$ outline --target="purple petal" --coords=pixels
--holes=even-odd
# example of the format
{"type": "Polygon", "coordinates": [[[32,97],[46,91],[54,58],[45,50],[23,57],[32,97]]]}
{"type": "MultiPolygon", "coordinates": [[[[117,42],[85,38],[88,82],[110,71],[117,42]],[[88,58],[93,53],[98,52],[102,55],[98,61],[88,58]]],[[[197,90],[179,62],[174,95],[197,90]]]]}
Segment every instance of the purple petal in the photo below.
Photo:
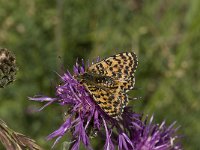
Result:
{"type": "Polygon", "coordinates": [[[119,143],[118,149],[121,150],[127,150],[134,149],[133,143],[131,141],[125,133],[121,133],[118,138],[118,145],[119,143]]]}
{"type": "Polygon", "coordinates": [[[86,149],[92,150],[90,143],[89,138],[86,133],[85,130],[84,126],[83,125],[82,121],[81,121],[76,125],[74,134],[75,136],[79,136],[81,141],[82,141],[85,146],[86,147],[88,148],[86,149]]]}
{"type": "Polygon", "coordinates": [[[68,129],[72,126],[71,121],[72,120],[70,116],[65,122],[62,126],[61,124],[61,127],[49,135],[47,138],[49,140],[57,136],[60,137],[61,135],[61,138],[64,134],[65,133],[66,133],[68,129]]]}
{"type": "Polygon", "coordinates": [[[80,137],[73,145],[71,149],[72,150],[79,150],[80,144],[80,137]]]}
{"type": "Polygon", "coordinates": [[[114,150],[114,146],[111,139],[111,135],[109,131],[108,130],[105,120],[103,118],[103,121],[106,133],[106,142],[104,146],[104,150],[114,150]]]}
{"type": "Polygon", "coordinates": [[[100,129],[100,125],[99,118],[98,119],[99,115],[99,114],[97,110],[96,110],[94,114],[94,126],[98,129],[100,129]]]}

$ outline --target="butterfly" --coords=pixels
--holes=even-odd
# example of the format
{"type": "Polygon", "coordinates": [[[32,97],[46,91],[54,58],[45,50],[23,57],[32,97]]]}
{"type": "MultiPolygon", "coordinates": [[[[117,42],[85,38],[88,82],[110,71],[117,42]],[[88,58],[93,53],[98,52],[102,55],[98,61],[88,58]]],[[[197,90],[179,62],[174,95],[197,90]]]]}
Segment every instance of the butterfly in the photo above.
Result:
{"type": "Polygon", "coordinates": [[[130,90],[134,88],[135,82],[135,72],[138,64],[138,60],[136,54],[133,52],[123,52],[125,53],[120,53],[116,55],[108,57],[109,58],[104,59],[99,62],[95,63],[88,67],[84,73],[77,76],[78,81],[83,85],[93,98],[94,100],[105,113],[110,116],[114,118],[115,118],[122,115],[125,106],[127,106],[129,99],[128,100],[128,95],[126,93],[130,90]]]}

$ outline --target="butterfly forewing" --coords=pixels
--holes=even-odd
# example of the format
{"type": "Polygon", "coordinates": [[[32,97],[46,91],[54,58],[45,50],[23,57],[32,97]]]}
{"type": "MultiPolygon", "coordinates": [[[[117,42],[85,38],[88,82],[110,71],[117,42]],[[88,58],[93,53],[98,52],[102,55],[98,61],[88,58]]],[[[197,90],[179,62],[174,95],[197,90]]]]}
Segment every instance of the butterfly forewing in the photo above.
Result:
{"type": "Polygon", "coordinates": [[[121,115],[125,106],[126,106],[128,102],[128,98],[126,92],[134,88],[135,80],[134,74],[136,70],[138,62],[137,60],[137,56],[132,52],[124,52],[126,53],[121,53],[110,57],[94,64],[87,68],[86,72],[82,75],[79,76],[79,79],[81,79],[81,82],[86,88],[93,97],[93,98],[103,111],[107,113],[109,116],[116,117],[121,115]]]}
{"type": "Polygon", "coordinates": [[[119,81],[120,85],[123,90],[127,91],[133,88],[135,83],[135,79],[134,74],[136,70],[138,63],[136,54],[133,52],[128,52],[124,53],[121,53],[110,57],[99,62],[94,64],[87,69],[87,72],[92,73],[99,74],[99,75],[112,77],[114,79],[119,81]]]}

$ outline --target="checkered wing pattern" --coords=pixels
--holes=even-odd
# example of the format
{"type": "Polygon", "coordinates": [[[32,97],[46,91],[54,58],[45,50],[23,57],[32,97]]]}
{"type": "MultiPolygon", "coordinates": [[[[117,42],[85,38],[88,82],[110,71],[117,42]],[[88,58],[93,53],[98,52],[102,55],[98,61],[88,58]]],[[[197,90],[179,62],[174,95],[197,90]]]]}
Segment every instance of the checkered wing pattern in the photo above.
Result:
{"type": "Polygon", "coordinates": [[[102,76],[107,76],[111,77],[115,80],[119,81],[119,83],[122,89],[126,92],[129,90],[133,89],[135,82],[135,78],[134,74],[136,70],[138,63],[137,57],[135,53],[133,52],[124,52],[126,53],[121,53],[110,57],[90,66],[87,71],[89,73],[98,74],[102,76]]]}

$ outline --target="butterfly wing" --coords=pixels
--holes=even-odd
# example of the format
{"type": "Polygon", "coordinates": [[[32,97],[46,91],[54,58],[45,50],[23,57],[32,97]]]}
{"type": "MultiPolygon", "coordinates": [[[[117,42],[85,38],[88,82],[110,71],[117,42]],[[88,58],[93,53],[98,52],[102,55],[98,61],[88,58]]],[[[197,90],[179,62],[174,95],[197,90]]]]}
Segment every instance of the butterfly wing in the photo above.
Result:
{"type": "Polygon", "coordinates": [[[129,90],[133,89],[135,82],[135,78],[134,74],[136,70],[138,63],[137,57],[135,53],[133,52],[124,52],[126,53],[121,53],[110,57],[101,61],[90,66],[87,70],[88,73],[97,74],[99,75],[112,77],[113,79],[119,81],[119,85],[123,91],[124,90],[126,92],[129,90]]]}
{"type": "Polygon", "coordinates": [[[93,97],[93,98],[95,101],[105,113],[112,117],[116,117],[121,115],[123,111],[123,109],[126,105],[128,101],[128,99],[127,95],[118,88],[119,89],[111,89],[101,88],[94,85],[89,85],[84,83],[84,85],[93,97]]]}

